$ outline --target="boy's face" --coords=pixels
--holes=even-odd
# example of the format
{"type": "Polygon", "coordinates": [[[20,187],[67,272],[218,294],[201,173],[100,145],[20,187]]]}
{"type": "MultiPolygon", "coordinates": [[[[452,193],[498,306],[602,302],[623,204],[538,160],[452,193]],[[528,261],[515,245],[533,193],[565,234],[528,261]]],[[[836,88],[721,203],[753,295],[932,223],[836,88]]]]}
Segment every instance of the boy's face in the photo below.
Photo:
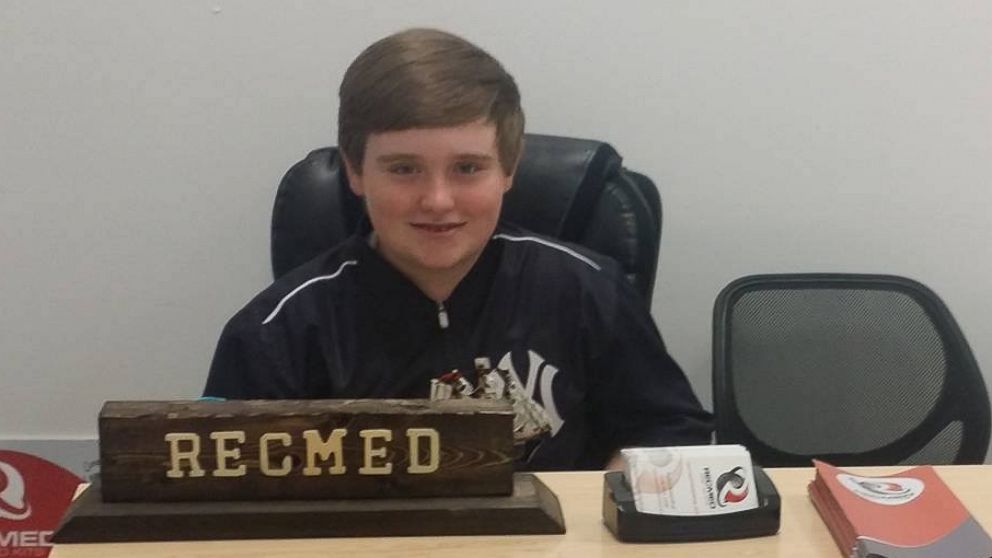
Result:
{"type": "Polygon", "coordinates": [[[512,176],[505,175],[498,156],[495,125],[481,119],[467,124],[443,128],[420,128],[371,134],[368,138],[360,175],[349,166],[348,173],[351,188],[358,195],[364,197],[371,222],[376,232],[379,251],[386,260],[410,277],[425,279],[439,275],[462,277],[470,269],[490,238],[498,221],[503,195],[511,184],[512,176]]]}

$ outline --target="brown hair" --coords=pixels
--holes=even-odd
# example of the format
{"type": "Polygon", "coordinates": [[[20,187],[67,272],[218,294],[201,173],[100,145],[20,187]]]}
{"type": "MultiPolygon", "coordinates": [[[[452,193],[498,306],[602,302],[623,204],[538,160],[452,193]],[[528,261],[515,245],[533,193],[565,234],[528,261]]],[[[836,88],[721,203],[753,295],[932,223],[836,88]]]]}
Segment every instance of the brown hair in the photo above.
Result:
{"type": "Polygon", "coordinates": [[[368,136],[373,133],[425,127],[448,127],[484,118],[496,125],[496,138],[501,165],[506,175],[513,174],[522,148],[524,121],[519,92],[512,77],[497,60],[480,48],[454,34],[432,29],[410,29],[386,37],[372,44],[354,60],[345,73],[339,90],[338,141],[341,150],[356,172],[360,172],[368,136]]]}

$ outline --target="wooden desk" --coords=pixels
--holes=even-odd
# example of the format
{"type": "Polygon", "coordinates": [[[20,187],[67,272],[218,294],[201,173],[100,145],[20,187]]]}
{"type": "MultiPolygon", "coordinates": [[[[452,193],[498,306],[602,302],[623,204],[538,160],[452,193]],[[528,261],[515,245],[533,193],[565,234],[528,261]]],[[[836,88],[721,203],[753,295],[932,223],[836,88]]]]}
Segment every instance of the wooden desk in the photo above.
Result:
{"type": "MultiPolygon", "coordinates": [[[[50,555],[55,558],[127,558],[139,556],[143,558],[189,557],[204,558],[316,558],[331,555],[353,558],[370,557],[476,558],[517,556],[531,558],[544,556],[567,557],[642,557],[691,558],[726,557],[837,558],[841,555],[808,498],[806,488],[813,475],[812,468],[768,470],[782,497],[781,531],[777,536],[729,541],[681,544],[623,544],[616,541],[601,521],[602,472],[542,473],[541,477],[559,497],[565,515],[567,534],[554,536],[353,538],[149,543],[58,545],[50,555]]],[[[992,531],[992,466],[938,466],[939,474],[986,529],[992,531]]],[[[870,474],[894,473],[904,468],[863,468],[850,470],[870,474]]]]}

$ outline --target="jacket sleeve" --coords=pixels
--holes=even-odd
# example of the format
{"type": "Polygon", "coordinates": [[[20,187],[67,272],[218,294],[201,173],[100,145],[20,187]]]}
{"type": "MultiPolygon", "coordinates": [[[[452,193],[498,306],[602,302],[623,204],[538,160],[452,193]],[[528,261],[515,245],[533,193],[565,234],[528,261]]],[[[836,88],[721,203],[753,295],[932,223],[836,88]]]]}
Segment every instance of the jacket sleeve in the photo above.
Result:
{"type": "Polygon", "coordinates": [[[229,321],[222,332],[215,351],[203,396],[236,399],[293,399],[306,397],[303,371],[295,364],[293,344],[283,324],[278,321],[267,324],[262,323],[264,317],[250,304],[229,321]]]}
{"type": "Polygon", "coordinates": [[[683,371],[669,354],[641,296],[621,277],[616,280],[616,297],[600,308],[602,324],[598,332],[588,332],[598,338],[590,344],[598,350],[592,357],[592,385],[590,417],[599,447],[597,452],[606,459],[622,447],[710,444],[714,417],[702,408],[683,371]]]}

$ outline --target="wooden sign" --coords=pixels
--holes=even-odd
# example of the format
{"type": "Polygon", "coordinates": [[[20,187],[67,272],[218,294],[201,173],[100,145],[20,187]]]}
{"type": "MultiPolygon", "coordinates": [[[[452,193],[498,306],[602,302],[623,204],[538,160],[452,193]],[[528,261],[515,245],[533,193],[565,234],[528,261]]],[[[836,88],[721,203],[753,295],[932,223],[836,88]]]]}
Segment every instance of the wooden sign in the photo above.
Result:
{"type": "Polygon", "coordinates": [[[499,400],[456,399],[440,401],[418,400],[307,400],[159,402],[106,402],[99,419],[102,495],[105,502],[135,502],[416,497],[509,495],[513,489],[513,410],[508,402],[499,400]]]}

